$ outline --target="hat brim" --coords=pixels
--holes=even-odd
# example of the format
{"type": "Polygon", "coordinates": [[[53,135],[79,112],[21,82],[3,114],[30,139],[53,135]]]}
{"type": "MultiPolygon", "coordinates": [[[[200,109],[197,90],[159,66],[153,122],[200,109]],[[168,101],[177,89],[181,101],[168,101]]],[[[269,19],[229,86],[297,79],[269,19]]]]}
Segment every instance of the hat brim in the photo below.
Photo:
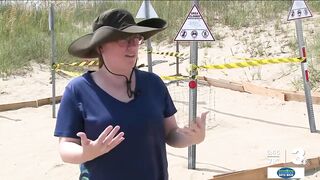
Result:
{"type": "Polygon", "coordinates": [[[71,43],[68,49],[68,51],[71,55],[82,58],[93,58],[100,57],[96,50],[97,47],[103,43],[117,40],[128,37],[132,34],[140,34],[145,38],[143,39],[148,39],[157,33],[163,30],[167,27],[167,22],[159,18],[150,18],[152,19],[147,19],[140,22],[135,25],[129,26],[121,30],[108,26],[103,26],[98,29],[93,33],[85,34],[87,35],[82,36],[71,43]]]}

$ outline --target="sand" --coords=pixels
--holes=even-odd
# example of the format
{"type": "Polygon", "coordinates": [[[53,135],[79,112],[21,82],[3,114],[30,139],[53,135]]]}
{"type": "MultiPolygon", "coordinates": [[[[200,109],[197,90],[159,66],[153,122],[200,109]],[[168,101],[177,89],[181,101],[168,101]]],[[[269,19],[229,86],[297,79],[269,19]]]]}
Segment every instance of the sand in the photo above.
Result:
{"type": "MultiPolygon", "coordinates": [[[[289,162],[293,160],[294,156],[292,152],[297,149],[304,149],[306,158],[320,157],[320,132],[310,133],[307,111],[305,102],[286,102],[270,97],[238,92],[225,89],[198,85],[198,113],[209,110],[207,122],[207,132],[205,141],[197,146],[196,169],[188,171],[187,148],[180,149],[168,147],[169,175],[172,180],[182,179],[199,180],[208,179],[215,175],[270,165],[271,164],[268,152],[277,152],[281,155],[274,163],[289,162]]],[[[0,175],[1,179],[18,180],[24,179],[41,180],[64,180],[77,179],[79,171],[77,165],[67,164],[61,161],[58,152],[58,139],[53,137],[53,133],[56,119],[52,118],[52,105],[47,105],[37,108],[26,108],[4,112],[0,112],[0,158],[1,162],[0,175]]],[[[228,58],[233,55],[249,57],[250,53],[241,39],[248,37],[257,36],[255,39],[263,44],[270,40],[271,45],[266,47],[266,57],[289,57],[293,55],[285,44],[289,36],[279,35],[277,31],[267,26],[257,28],[267,29],[262,33],[255,35],[255,28],[244,30],[232,30],[226,27],[215,27],[213,34],[224,33],[225,38],[216,42],[213,46],[199,49],[199,64],[235,62],[240,60],[228,58]]],[[[229,70],[210,70],[199,73],[216,79],[223,79],[241,82],[250,82],[258,85],[288,90],[295,90],[291,82],[296,78],[301,78],[300,64],[280,64],[276,65],[268,65],[258,68],[249,68],[229,70]]],[[[15,76],[0,80],[0,104],[34,100],[51,96],[51,83],[49,66],[44,65],[32,64],[33,71],[23,76],[15,76]]],[[[177,117],[179,126],[188,125],[188,88],[187,83],[179,83],[179,87],[174,83],[168,86],[178,110],[177,117]]],[[[175,66],[170,64],[174,62],[176,58],[154,55],[153,59],[155,63],[153,67],[154,72],[160,75],[175,75],[175,66]]],[[[56,81],[57,85],[56,94],[61,96],[65,86],[70,79],[58,75],[56,81]]],[[[175,47],[166,43],[154,46],[155,51],[174,51],[175,47]]],[[[314,114],[317,128],[320,129],[320,105],[313,105],[314,114]]],[[[294,23],[283,23],[282,28],[292,32],[287,34],[294,35],[294,23]]],[[[314,180],[320,179],[320,173],[315,171],[309,173],[305,179],[314,180]]],[[[189,62],[188,57],[180,66],[181,73],[186,75],[189,62]]],[[[141,50],[138,64],[147,62],[145,52],[141,50]]],[[[189,52],[189,47],[182,47],[181,52],[189,52]]],[[[312,33],[305,32],[305,36],[312,38],[312,33]]]]}

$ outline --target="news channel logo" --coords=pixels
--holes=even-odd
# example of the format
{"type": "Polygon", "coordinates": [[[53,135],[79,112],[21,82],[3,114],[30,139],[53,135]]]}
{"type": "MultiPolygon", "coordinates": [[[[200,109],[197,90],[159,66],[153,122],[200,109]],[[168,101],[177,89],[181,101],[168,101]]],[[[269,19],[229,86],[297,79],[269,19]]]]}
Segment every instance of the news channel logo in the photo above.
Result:
{"type": "Polygon", "coordinates": [[[304,167],[268,167],[267,172],[267,178],[270,179],[280,179],[278,178],[287,179],[297,179],[304,178],[305,176],[305,171],[304,167]]]}

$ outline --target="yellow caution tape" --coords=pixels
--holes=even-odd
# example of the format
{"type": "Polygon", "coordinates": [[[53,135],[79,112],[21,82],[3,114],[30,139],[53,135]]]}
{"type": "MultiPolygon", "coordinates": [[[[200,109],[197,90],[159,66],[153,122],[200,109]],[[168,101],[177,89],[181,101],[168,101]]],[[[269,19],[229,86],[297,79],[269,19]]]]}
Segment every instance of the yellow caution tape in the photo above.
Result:
{"type": "MultiPolygon", "coordinates": [[[[254,66],[258,66],[268,64],[286,63],[301,62],[305,60],[305,58],[279,58],[265,59],[245,58],[237,58],[240,59],[248,60],[249,61],[232,63],[207,65],[197,66],[193,64],[191,64],[191,68],[192,70],[201,69],[224,69],[241,68],[254,66]]],[[[99,64],[99,62],[97,61],[82,61],[84,62],[65,63],[53,64],[52,66],[57,72],[61,72],[70,76],[73,77],[81,75],[81,73],[75,72],[66,71],[61,69],[61,66],[65,65],[72,66],[76,66],[80,67],[87,66],[95,66],[99,64]]],[[[171,80],[169,81],[178,80],[183,80],[188,79],[188,76],[162,76],[161,78],[164,80],[171,80]]],[[[138,66],[138,68],[143,67],[146,65],[142,64],[138,66]]]]}
{"type": "Polygon", "coordinates": [[[93,61],[84,61],[80,62],[68,63],[63,63],[53,64],[53,68],[56,69],[60,69],[62,65],[63,66],[74,66],[78,67],[91,66],[97,66],[99,65],[99,61],[95,60],[91,60],[93,61]]]}
{"type": "MultiPolygon", "coordinates": [[[[187,80],[190,78],[187,76],[161,76],[161,79],[164,80],[172,81],[181,80],[187,80]]],[[[79,72],[64,71],[66,70],[57,69],[56,72],[60,72],[71,77],[75,77],[80,76],[83,74],[79,72]]]]}
{"type": "Polygon", "coordinates": [[[189,54],[177,52],[161,52],[151,51],[147,51],[147,53],[151,54],[149,53],[155,54],[167,56],[182,57],[184,57],[188,55],[189,54]]]}
{"type": "MultiPolygon", "coordinates": [[[[241,68],[254,66],[258,66],[268,64],[287,63],[297,62],[301,62],[305,59],[301,58],[281,58],[263,59],[253,59],[253,58],[249,61],[233,63],[231,63],[212,65],[208,65],[196,66],[194,65],[190,68],[195,69],[193,68],[208,69],[224,69],[241,68]]],[[[244,58],[242,59],[246,59],[248,58],[244,58]]]]}
{"type": "MultiPolygon", "coordinates": [[[[284,63],[297,62],[301,62],[305,59],[303,58],[276,58],[264,59],[248,58],[234,57],[242,60],[246,60],[246,62],[228,63],[224,64],[212,65],[206,65],[200,66],[197,68],[212,69],[223,69],[240,68],[252,66],[256,66],[268,64],[284,63]]],[[[99,61],[95,60],[90,60],[92,61],[86,61],[70,63],[62,63],[54,64],[52,65],[53,69],[60,69],[62,65],[63,66],[74,66],[78,67],[89,66],[97,66],[99,65],[99,61]]],[[[184,53],[174,52],[152,52],[154,53],[162,55],[175,56],[182,56],[186,55],[184,53]]],[[[145,65],[143,64],[141,65],[138,66],[144,67],[145,65]]]]}
{"type": "Polygon", "coordinates": [[[65,71],[65,70],[60,69],[56,69],[56,72],[60,72],[67,75],[71,77],[76,77],[82,75],[82,73],[78,72],[65,71]]]}
{"type": "Polygon", "coordinates": [[[164,80],[172,81],[179,80],[187,80],[190,78],[187,76],[161,76],[161,79],[164,80]]]}

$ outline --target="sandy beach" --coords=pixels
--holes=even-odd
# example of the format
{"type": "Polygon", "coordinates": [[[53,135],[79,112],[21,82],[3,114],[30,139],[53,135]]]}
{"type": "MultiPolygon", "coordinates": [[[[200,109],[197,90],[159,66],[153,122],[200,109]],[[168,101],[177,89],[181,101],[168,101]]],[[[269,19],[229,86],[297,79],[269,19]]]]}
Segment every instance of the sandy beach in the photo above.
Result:
{"type": "MultiPolygon", "coordinates": [[[[169,165],[168,169],[171,180],[199,180],[210,179],[215,175],[267,166],[273,163],[290,162],[295,158],[293,152],[298,149],[304,150],[306,159],[320,157],[320,132],[311,133],[309,129],[307,110],[305,102],[284,101],[270,97],[238,92],[226,89],[198,85],[198,91],[197,112],[210,111],[207,121],[207,133],[205,141],[197,146],[196,170],[188,170],[187,148],[179,149],[168,146],[167,151],[169,165]],[[268,152],[279,152],[279,158],[275,160],[268,159],[268,152]]],[[[24,179],[41,180],[66,180],[77,179],[79,172],[78,165],[67,164],[61,161],[58,152],[58,140],[53,134],[56,119],[52,117],[52,105],[46,105],[36,108],[26,108],[10,111],[0,112],[0,158],[1,162],[0,179],[7,180],[20,180],[24,179]]],[[[285,45],[290,36],[280,35],[267,25],[262,27],[249,28],[245,30],[232,30],[225,27],[215,27],[213,34],[222,33],[226,38],[216,42],[214,46],[199,49],[199,64],[215,64],[240,61],[228,57],[235,56],[250,57],[250,52],[239,38],[251,38],[256,28],[267,28],[263,33],[257,34],[255,40],[265,44],[269,40],[271,45],[265,48],[270,57],[294,57],[285,45]]],[[[218,79],[222,79],[239,82],[249,82],[257,85],[287,90],[295,90],[291,82],[296,78],[301,78],[300,64],[272,64],[261,67],[251,68],[200,71],[199,74],[218,79]]],[[[32,71],[23,76],[13,76],[0,80],[0,104],[12,103],[51,97],[51,78],[50,69],[47,65],[32,64],[32,71]]],[[[178,84],[172,83],[168,87],[178,110],[177,117],[179,126],[188,125],[189,99],[189,89],[186,81],[178,84]]],[[[154,64],[153,69],[157,75],[175,75],[175,65],[170,65],[176,61],[174,57],[153,55],[154,64]]],[[[57,74],[56,85],[56,95],[62,95],[66,85],[70,79],[57,74]]],[[[155,51],[174,51],[174,44],[163,43],[153,47],[155,51]]],[[[317,128],[320,129],[320,105],[313,105],[314,114],[317,128]]],[[[320,172],[314,171],[308,173],[305,179],[310,180],[320,180],[320,172]]],[[[180,63],[181,74],[186,75],[189,64],[188,56],[185,60],[180,63]]],[[[146,53],[142,47],[138,64],[147,63],[146,53]]],[[[294,36],[294,23],[283,23],[283,27],[293,32],[289,34],[294,36]]],[[[181,52],[189,53],[189,46],[181,47],[181,52]]],[[[307,29],[319,28],[306,23],[307,29]]],[[[311,32],[307,31],[304,36],[309,37],[311,32]]],[[[145,66],[142,70],[148,70],[145,66]]]]}

